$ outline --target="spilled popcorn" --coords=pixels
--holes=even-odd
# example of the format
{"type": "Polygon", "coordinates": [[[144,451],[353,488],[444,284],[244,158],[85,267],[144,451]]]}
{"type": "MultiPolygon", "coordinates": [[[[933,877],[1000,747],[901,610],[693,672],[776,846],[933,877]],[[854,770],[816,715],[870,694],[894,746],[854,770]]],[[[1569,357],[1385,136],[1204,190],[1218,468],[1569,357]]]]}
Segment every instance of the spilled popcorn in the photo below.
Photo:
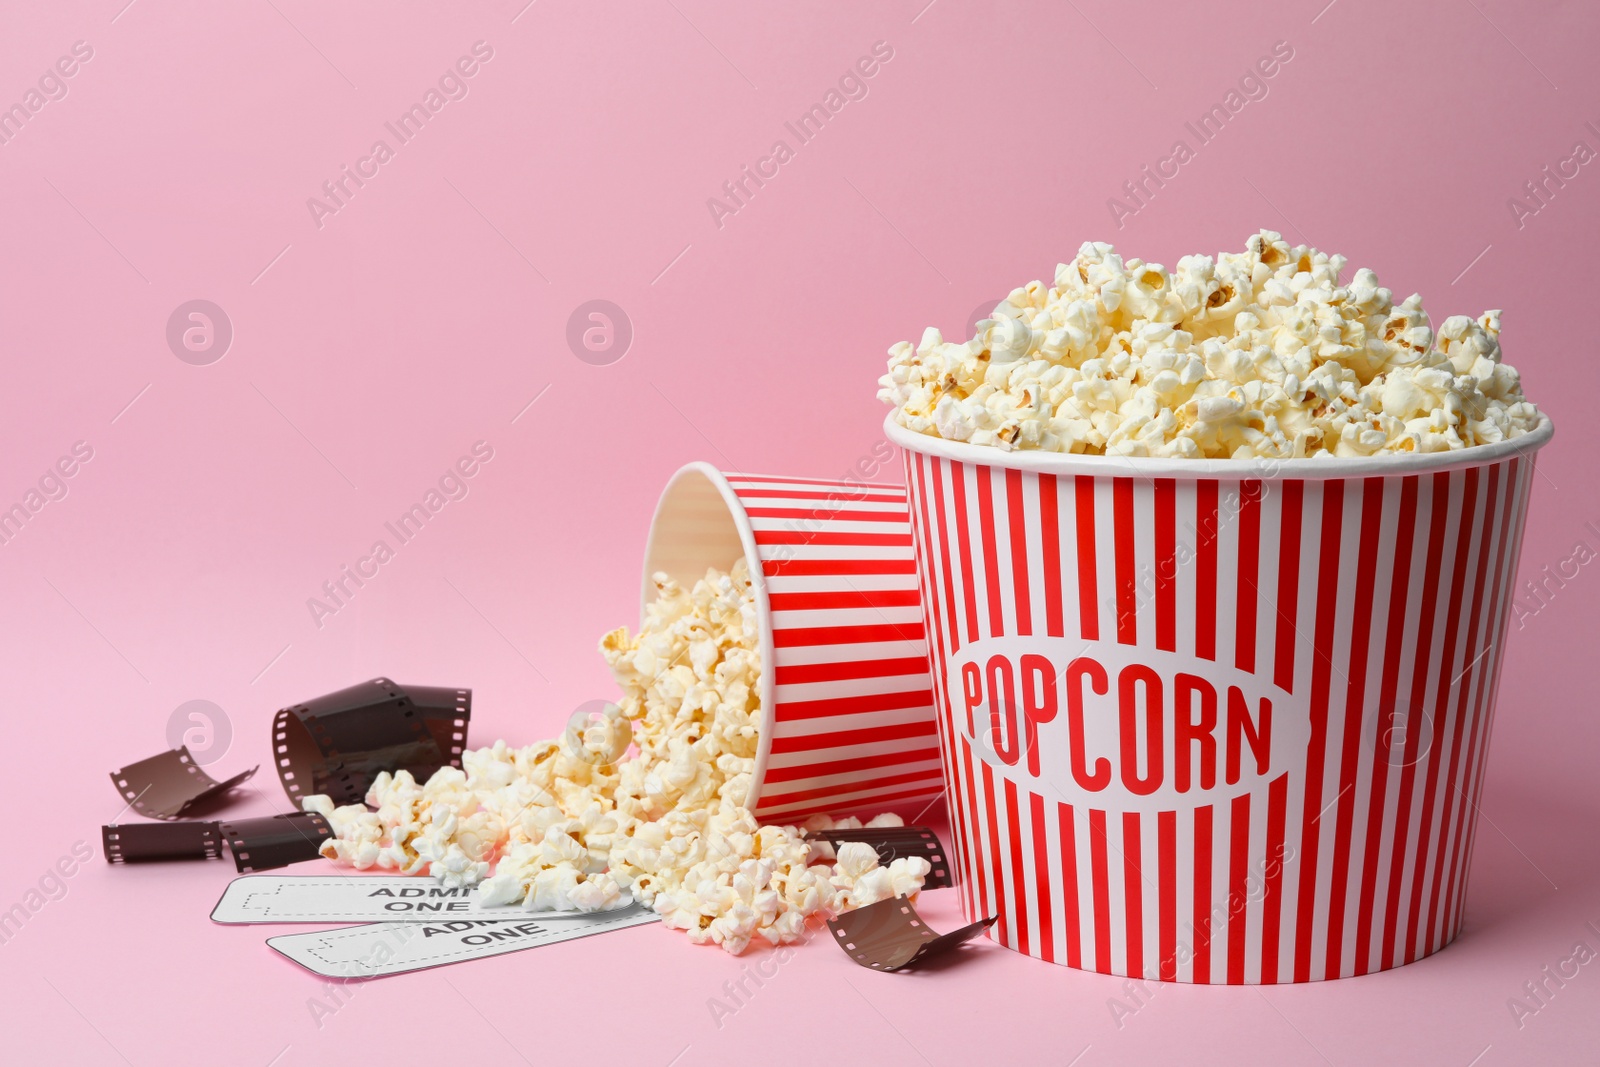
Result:
{"type": "Polygon", "coordinates": [[[1501,362],[1499,311],[1447,318],[1435,334],[1416,294],[1397,305],[1372,271],[1363,269],[1341,285],[1345,257],[1287,244],[1279,234],[1265,230],[1250,238],[1245,252],[1181,258],[1175,270],[1118,255],[1110,244],[1085,243],[1072,263],[1058,265],[1052,287],[1037,280],[1012,292],[964,343],[948,342],[931,326],[918,344],[894,344],[879,394],[907,430],[951,440],[1011,449],[1150,457],[1213,458],[1351,457],[1447,451],[1514,438],[1537,427],[1542,416],[1522,395],[1517,371],[1501,362]]]}
{"type": "MultiPolygon", "coordinates": [[[[688,591],[664,575],[655,576],[657,594],[636,637],[621,628],[604,636],[600,647],[624,694],[598,721],[574,723],[561,738],[514,749],[503,743],[463,753],[463,769],[443,768],[421,785],[407,772],[379,774],[362,805],[336,807],[327,796],[306,797],[302,805],[327,817],[336,835],[321,846],[323,855],[349,866],[431,875],[448,886],[475,886],[484,904],[519,904],[527,910],[600,911],[642,901],[697,943],[713,942],[738,955],[756,938],[777,946],[801,939],[808,922],[899,895],[914,898],[931,868],[921,857],[900,857],[883,867],[871,846],[810,844],[804,830],[861,827],[859,820],[815,817],[802,826],[759,826],[746,805],[760,732],[756,603],[746,564],[741,560],[727,573],[711,570],[688,591]]],[[[899,817],[883,814],[866,825],[900,825],[899,817]]]]}

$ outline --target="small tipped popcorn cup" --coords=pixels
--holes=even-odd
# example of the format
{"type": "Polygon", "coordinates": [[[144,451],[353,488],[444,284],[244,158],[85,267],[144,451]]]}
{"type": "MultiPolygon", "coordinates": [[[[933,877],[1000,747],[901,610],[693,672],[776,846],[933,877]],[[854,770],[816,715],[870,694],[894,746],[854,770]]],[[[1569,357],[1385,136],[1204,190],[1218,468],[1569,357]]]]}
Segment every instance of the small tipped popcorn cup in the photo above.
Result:
{"type": "Polygon", "coordinates": [[[1383,970],[1436,952],[1460,931],[1466,876],[1535,453],[1553,434],[1548,420],[1525,437],[1451,453],[1350,459],[1192,461],[1009,452],[934,439],[887,423],[888,438],[904,451],[963,902],[970,919],[1000,915],[991,937],[1029,956],[1115,975],[1201,983],[1305,982],[1383,970]]]}
{"type": "Polygon", "coordinates": [[[662,571],[688,588],[711,568],[724,569],[742,556],[750,568],[759,616],[761,731],[749,806],[763,823],[797,822],[817,813],[838,816],[895,812],[914,820],[942,794],[943,782],[928,656],[903,487],[720,472],[706,463],[693,463],[677,471],[663,492],[652,522],[644,562],[643,603],[655,597],[652,575],[662,571]]]}

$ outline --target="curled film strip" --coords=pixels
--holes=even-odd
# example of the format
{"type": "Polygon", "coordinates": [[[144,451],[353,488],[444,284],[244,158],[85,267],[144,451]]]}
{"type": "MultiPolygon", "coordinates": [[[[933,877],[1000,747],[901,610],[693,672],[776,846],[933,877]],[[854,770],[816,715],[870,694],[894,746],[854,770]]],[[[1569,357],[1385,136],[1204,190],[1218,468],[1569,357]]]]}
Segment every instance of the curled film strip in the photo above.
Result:
{"type": "Polygon", "coordinates": [[[361,804],[372,781],[382,771],[407,770],[421,782],[443,766],[460,767],[471,714],[471,689],[403,686],[381,677],[279,710],[273,724],[274,761],[285,791],[296,806],[307,795],[326,794],[338,805],[361,804]]]}
{"type": "Polygon", "coordinates": [[[111,773],[110,777],[119,793],[131,808],[150,818],[174,820],[206,802],[220,797],[253,776],[258,768],[252,768],[220,783],[199,767],[187,747],[183,746],[136,762],[111,773]]]}
{"type": "Polygon", "coordinates": [[[828,925],[840,947],[861,966],[880,971],[893,972],[909,969],[936,957],[945,955],[990,927],[998,917],[990,917],[941,936],[928,927],[907,899],[896,897],[852,911],[829,921],[828,925]]]}

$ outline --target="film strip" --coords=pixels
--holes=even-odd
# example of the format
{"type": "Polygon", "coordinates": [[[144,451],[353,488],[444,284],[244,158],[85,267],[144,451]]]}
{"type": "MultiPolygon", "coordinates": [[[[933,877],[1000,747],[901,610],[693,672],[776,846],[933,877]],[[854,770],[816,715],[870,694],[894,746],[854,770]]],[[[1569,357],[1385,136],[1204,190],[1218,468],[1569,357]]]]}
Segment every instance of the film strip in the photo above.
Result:
{"type": "Polygon", "coordinates": [[[259,767],[254,767],[220,783],[209,776],[196,762],[187,747],[183,746],[131,764],[111,773],[111,780],[128,805],[141,814],[154,819],[175,820],[197,807],[221,796],[252,777],[259,767]]]}
{"type": "Polygon", "coordinates": [[[274,760],[285,791],[297,808],[305,795],[326,794],[338,805],[362,804],[369,786],[380,772],[406,770],[422,782],[443,766],[460,767],[471,714],[471,690],[401,685],[380,677],[277,711],[273,727],[274,760]]]}
{"type": "Polygon", "coordinates": [[[320,813],[296,812],[279,815],[227,821],[193,821],[103,825],[102,838],[105,857],[111,863],[220,859],[226,845],[240,873],[260,872],[319,857],[321,843],[334,835],[331,827],[320,813]]]}
{"type": "Polygon", "coordinates": [[[213,822],[188,821],[160,823],[109,824],[102,827],[103,853],[110,863],[221,858],[223,845],[218,823],[213,822]]]}
{"type": "Polygon", "coordinates": [[[914,856],[926,859],[932,868],[924,882],[923,889],[947,888],[954,884],[952,869],[946,857],[944,847],[932,830],[922,826],[895,826],[888,827],[813,831],[806,834],[808,840],[825,842],[834,846],[847,842],[859,842],[869,844],[877,852],[880,864],[887,865],[897,857],[914,856]]]}
{"type": "Polygon", "coordinates": [[[897,897],[849,912],[827,923],[840,947],[859,965],[880,971],[893,972],[910,969],[937,957],[944,956],[989,928],[997,921],[997,916],[978,921],[947,934],[938,934],[931,930],[906,899],[897,897]]]}
{"type": "Polygon", "coordinates": [[[296,812],[281,815],[224,822],[219,824],[220,833],[226,840],[240,874],[274,869],[319,857],[321,843],[333,836],[332,827],[322,815],[314,812],[296,812]]]}

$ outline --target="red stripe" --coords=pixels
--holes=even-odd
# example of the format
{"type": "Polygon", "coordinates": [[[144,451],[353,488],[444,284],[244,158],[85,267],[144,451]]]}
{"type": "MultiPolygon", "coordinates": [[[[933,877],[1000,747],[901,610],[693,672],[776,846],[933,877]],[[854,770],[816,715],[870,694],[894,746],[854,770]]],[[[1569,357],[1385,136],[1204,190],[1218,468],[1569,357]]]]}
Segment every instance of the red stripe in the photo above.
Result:
{"type": "Polygon", "coordinates": [[[883,607],[914,607],[922,605],[917,589],[901,590],[851,590],[768,593],[769,605],[773,611],[803,610],[832,610],[883,607]]]}
{"type": "Polygon", "coordinates": [[[1042,474],[1037,476],[1041,534],[1041,552],[1044,568],[1047,634],[1052,637],[1065,637],[1061,556],[1064,546],[1060,537],[1058,490],[1057,481],[1054,475],[1042,474]]]}
{"type": "MultiPolygon", "coordinates": [[[[1530,458],[1519,480],[1518,471],[1523,461],[1514,459],[1509,464],[1507,505],[1501,527],[1501,544],[1510,544],[1506,571],[1497,570],[1506,583],[1513,583],[1519,562],[1534,460],[1530,458]]],[[[1503,655],[1496,653],[1492,658],[1492,664],[1480,686],[1475,715],[1483,721],[1482,744],[1477,749],[1471,776],[1466,783],[1463,812],[1467,806],[1477,813],[1485,777],[1489,735],[1492,726],[1503,655]]],[[[1476,838],[1475,831],[1469,830],[1462,841],[1456,860],[1452,865],[1450,885],[1440,935],[1453,937],[1460,929],[1464,919],[1464,902],[1476,838]]],[[[1503,606],[1494,641],[1502,647],[1509,631],[1510,616],[1501,597],[1500,580],[1497,576],[1494,603],[1503,606]]]]}
{"type": "Polygon", "coordinates": [[[1112,973],[1110,954],[1110,910],[1106,826],[1106,812],[1091,808],[1089,816],[1090,850],[1092,881],[1095,948],[1095,969],[1102,973],[1112,973]]]}
{"type": "Polygon", "coordinates": [[[1175,484],[1174,479],[1155,479],[1154,483],[1156,582],[1155,600],[1156,614],[1156,647],[1165,651],[1176,651],[1176,586],[1177,572],[1176,549],[1175,484]]]}
{"type": "MultiPolygon", "coordinates": [[[[933,541],[933,527],[929,517],[927,470],[931,459],[920,454],[906,451],[902,453],[912,521],[919,540],[915,553],[918,563],[918,589],[926,591],[923,600],[925,622],[929,635],[929,660],[935,693],[935,726],[939,742],[948,816],[953,830],[951,843],[952,849],[953,874],[965,869],[964,845],[959,828],[959,803],[953,799],[957,795],[952,772],[955,764],[949,733],[942,725],[943,709],[949,705],[946,684],[943,628],[940,620],[938,591],[933,568],[939,550],[933,541]]],[[[967,880],[956,873],[954,879],[958,887],[967,880]]],[[[962,889],[957,888],[958,897],[963,895],[962,889]]]]}
{"type": "Polygon", "coordinates": [[[757,529],[753,531],[754,540],[759,545],[792,544],[806,545],[865,546],[896,546],[911,547],[910,533],[893,533],[823,532],[757,529]]]}
{"type": "MultiPolygon", "coordinates": [[[[876,809],[902,801],[925,798],[931,795],[937,797],[938,789],[923,788],[873,796],[841,796],[837,790],[832,790],[828,798],[818,803],[782,812],[775,817],[789,823],[814,814],[841,813],[854,810],[876,809]]],[[[755,813],[760,820],[765,821],[768,817],[763,813],[778,805],[764,803],[764,808],[755,813]]]]}
{"type": "Polygon", "coordinates": [[[937,725],[929,719],[910,723],[883,725],[816,734],[792,734],[773,736],[769,751],[772,755],[803,751],[812,751],[934,735],[937,725]]]}
{"type": "Polygon", "coordinates": [[[1079,902],[1075,821],[1074,809],[1068,804],[1058,804],[1057,809],[1062,867],[1062,910],[1065,921],[1066,961],[1068,966],[1082,969],[1079,902]]]}
{"type": "MultiPolygon", "coordinates": [[[[942,617],[935,634],[946,651],[934,664],[943,696],[936,710],[940,727],[941,742],[946,750],[944,769],[951,820],[955,829],[957,855],[960,871],[971,871],[975,865],[970,840],[969,807],[962,794],[954,727],[949,715],[952,704],[949,696],[948,659],[958,645],[954,607],[955,594],[951,584],[950,548],[945,527],[945,501],[941,477],[942,461],[930,457],[922,459],[922,467],[931,474],[934,527],[926,531],[937,539],[939,561],[947,610],[942,617]]],[[[970,876],[961,876],[957,882],[969,921],[979,919],[970,876]]],[[[938,614],[939,598],[932,584],[932,558],[925,559],[924,587],[931,607],[938,614]]],[[[924,512],[926,524],[927,497],[924,497],[924,512]]]]}
{"type": "Polygon", "coordinates": [[[1033,887],[1036,898],[1039,928],[1037,941],[1040,957],[1049,963],[1055,960],[1047,834],[1043,797],[1037,792],[1029,792],[1029,799],[1033,846],[1035,878],[1033,887]]]}
{"type": "Polygon", "coordinates": [[[978,639],[977,612],[977,599],[973,579],[970,527],[968,519],[966,500],[965,474],[962,465],[951,463],[951,477],[962,581],[968,644],[978,639]]]}
{"type": "Polygon", "coordinates": [[[1346,690],[1343,740],[1340,764],[1340,791],[1338,795],[1332,870],[1327,911],[1327,944],[1325,960],[1325,977],[1332,979],[1340,975],[1356,782],[1361,756],[1361,729],[1371,633],[1371,618],[1377,558],[1382,536],[1383,478],[1364,479],[1359,549],[1346,690]]]}
{"type": "Polygon", "coordinates": [[[972,861],[968,869],[976,873],[979,909],[973,919],[986,918],[995,914],[989,903],[985,855],[993,846],[993,842],[984,842],[982,826],[977,817],[975,777],[973,773],[971,743],[967,738],[961,737],[961,748],[966,794],[963,808],[971,819],[972,861]]]}
{"type": "Polygon", "coordinates": [[[1134,497],[1132,479],[1116,477],[1113,481],[1113,503],[1114,565],[1117,605],[1116,628],[1118,643],[1130,645],[1137,644],[1137,606],[1138,600],[1135,545],[1134,540],[1134,497]]]}
{"type": "Polygon", "coordinates": [[[1246,937],[1248,930],[1249,900],[1248,875],[1250,855],[1250,818],[1251,796],[1245,792],[1231,802],[1229,886],[1227,926],[1228,938],[1227,981],[1230,985],[1244,983],[1246,937]]]}
{"type": "Polygon", "coordinates": [[[879,754],[779,768],[767,768],[764,781],[768,783],[803,780],[838,774],[850,773],[884,767],[939,760],[939,751],[937,747],[925,748],[879,754]]]}
{"type": "Polygon", "coordinates": [[[1176,812],[1162,810],[1157,817],[1158,841],[1158,886],[1159,946],[1158,977],[1165,981],[1175,981],[1177,976],[1176,922],[1177,918],[1176,877],[1176,812]]]}
{"type": "MultiPolygon", "coordinates": [[[[1490,538],[1494,533],[1494,508],[1499,497],[1499,467],[1490,467],[1490,490],[1483,503],[1483,525],[1478,534],[1478,568],[1472,583],[1472,608],[1467,615],[1467,645],[1461,655],[1465,665],[1451,681],[1456,697],[1456,735],[1450,750],[1450,772],[1445,777],[1445,813],[1438,829],[1438,850],[1434,858],[1434,885],[1430,890],[1423,944],[1427,945],[1437,936],[1438,900],[1445,876],[1445,855],[1451,840],[1450,829],[1450,809],[1460,809],[1456,777],[1461,749],[1461,730],[1467,719],[1467,698],[1472,692],[1470,678],[1478,666],[1478,616],[1483,610],[1483,589],[1490,570],[1490,538]]],[[[1471,751],[1477,743],[1478,719],[1474,716],[1467,746],[1471,751]]],[[[1458,841],[1461,827],[1459,820],[1456,824],[1458,841]]]]}
{"type": "Polygon", "coordinates": [[[915,708],[933,707],[933,696],[931,688],[910,691],[875,694],[862,694],[803,701],[778,701],[776,715],[779,721],[786,721],[915,708]]]}
{"type": "Polygon", "coordinates": [[[1264,873],[1261,906],[1263,917],[1262,942],[1262,970],[1260,980],[1264,985],[1278,981],[1278,962],[1282,908],[1282,883],[1284,867],[1287,861],[1285,845],[1287,786],[1289,776],[1286,772],[1270,783],[1268,793],[1267,864],[1264,873]]]}
{"type": "Polygon", "coordinates": [[[901,494],[879,493],[862,493],[837,496],[829,494],[797,490],[776,490],[736,485],[736,493],[742,499],[791,499],[824,501],[837,499],[843,502],[858,503],[901,503],[906,498],[901,494]]]}
{"type": "Polygon", "coordinates": [[[763,574],[769,577],[788,576],[817,576],[887,574],[916,574],[915,560],[911,558],[897,559],[865,559],[861,560],[835,559],[763,559],[762,564],[763,574]]]}
{"type": "Polygon", "coordinates": [[[1008,841],[1011,860],[1011,882],[1013,889],[1016,932],[1016,947],[1023,955],[1032,955],[1026,892],[1025,858],[1022,846],[1023,835],[1020,827],[1017,788],[1010,779],[1003,779],[1007,823],[1009,830],[1008,841]]]}
{"type": "Polygon", "coordinates": [[[1096,537],[1094,515],[1094,477],[1079,474],[1074,480],[1078,570],[1080,636],[1085,640],[1098,640],[1098,599],[1096,569],[1096,537]]]}
{"type": "Polygon", "coordinates": [[[1240,527],[1236,603],[1237,635],[1235,651],[1235,665],[1242,671],[1254,674],[1256,658],[1256,631],[1259,602],[1258,592],[1261,482],[1252,480],[1240,482],[1240,527]]]}
{"type": "Polygon", "coordinates": [[[1434,613],[1438,606],[1438,575],[1445,551],[1445,524],[1450,516],[1450,474],[1436,474],[1430,483],[1426,562],[1422,567],[1422,602],[1416,618],[1416,662],[1411,663],[1411,696],[1406,705],[1405,747],[1400,764],[1400,794],[1395,802],[1394,843],[1389,850],[1389,891],[1384,902],[1384,926],[1381,969],[1393,968],[1395,959],[1395,931],[1400,923],[1400,887],[1405,879],[1406,842],[1411,834],[1411,797],[1415,785],[1418,740],[1422,735],[1422,697],[1427,693],[1430,659],[1434,650],[1434,613]]]}
{"type": "Polygon", "coordinates": [[[1016,633],[1021,636],[1032,635],[1031,601],[1029,594],[1029,572],[1026,539],[1027,524],[1024,511],[1022,472],[1008,468],[1006,472],[1006,492],[1011,542],[1010,550],[1013,576],[1013,592],[1015,611],[1016,633]]]}
{"type": "Polygon", "coordinates": [[[799,801],[827,797],[838,798],[844,793],[865,791],[909,783],[924,783],[923,788],[905,795],[913,795],[928,792],[927,783],[933,781],[929,771],[916,771],[886,776],[876,776],[848,787],[833,784],[788,792],[772,793],[762,790],[761,803],[765,806],[777,806],[799,801]]]}
{"type": "Polygon", "coordinates": [[[989,849],[990,871],[994,886],[995,910],[998,916],[997,925],[998,937],[1002,944],[1013,945],[1011,926],[1005,900],[1003,865],[1001,857],[1003,842],[998,830],[997,810],[992,769],[986,761],[979,760],[983,783],[984,801],[989,849]]]}
{"type": "MultiPolygon", "coordinates": [[[[1391,744],[1394,728],[1400,663],[1410,648],[1424,665],[1428,654],[1428,643],[1411,646],[1407,638],[1407,610],[1412,579],[1412,554],[1417,506],[1417,477],[1402,478],[1398,522],[1394,538],[1394,559],[1389,583],[1390,599],[1384,638],[1385,651],[1380,684],[1366,823],[1357,923],[1354,974],[1366,974],[1369,968],[1380,847],[1384,826],[1393,825],[1400,852],[1396,852],[1391,882],[1395,895],[1398,891],[1398,860],[1408,830],[1409,796],[1403,782],[1409,775],[1409,761],[1415,754],[1415,729],[1406,729],[1401,794],[1393,821],[1385,818],[1388,770],[1392,759],[1391,744]]],[[[1392,931],[1392,903],[1386,917],[1392,931]]],[[[1431,604],[1424,611],[1431,616],[1431,604]]],[[[1417,673],[1425,673],[1425,665],[1417,673]]]]}
{"type": "Polygon", "coordinates": [[[778,665],[774,670],[774,681],[776,685],[801,684],[815,682],[910,675],[928,671],[928,658],[919,656],[808,664],[778,665]]]}
{"type": "Polygon", "coordinates": [[[1129,976],[1145,977],[1143,961],[1142,869],[1142,850],[1140,816],[1137,812],[1123,812],[1122,817],[1122,850],[1124,865],[1124,914],[1126,953],[1126,970],[1129,976]]]}
{"type": "Polygon", "coordinates": [[[948,654],[953,655],[961,645],[957,621],[956,596],[952,574],[952,555],[946,524],[944,491],[941,482],[942,461],[932,460],[932,473],[933,494],[938,506],[935,512],[940,550],[941,577],[946,599],[945,625],[943,629],[948,639],[948,654]]]}
{"type": "Polygon", "coordinates": [[[904,512],[895,510],[883,511],[867,511],[823,508],[811,509],[794,507],[784,508],[755,507],[746,509],[746,515],[751,518],[781,518],[814,519],[821,521],[847,521],[905,523],[908,519],[904,512]]]}
{"type": "MultiPolygon", "coordinates": [[[[1490,710],[1483,700],[1483,690],[1494,663],[1483,666],[1481,657],[1490,657],[1496,641],[1493,618],[1499,604],[1501,559],[1506,551],[1506,524],[1503,517],[1511,512],[1499,499],[1500,474],[1506,463],[1490,467],[1490,491],[1483,510],[1483,532],[1478,543],[1478,582],[1472,597],[1472,631],[1467,639],[1467,666],[1455,680],[1461,692],[1458,714],[1467,718],[1467,697],[1472,691],[1472,677],[1478,676],[1478,685],[1470,713],[1472,725],[1467,733],[1467,754],[1462,767],[1461,787],[1445,791],[1445,803],[1456,808],[1456,831],[1451,835],[1450,848],[1446,851],[1443,835],[1438,842],[1439,870],[1443,873],[1443,857],[1450,856],[1450,875],[1443,898],[1443,923],[1435,934],[1442,945],[1450,935],[1450,914],[1456,904],[1456,877],[1462,860],[1462,832],[1473,823],[1467,811],[1478,762],[1478,725],[1486,723],[1490,710]],[[1477,653],[1478,614],[1485,600],[1485,587],[1493,583],[1493,593],[1488,599],[1489,620],[1483,628],[1483,653],[1477,653]],[[1499,522],[1499,544],[1492,574],[1486,566],[1495,524],[1499,522]]],[[[1429,910],[1429,931],[1434,931],[1436,907],[1429,910]]],[[[1445,826],[1450,825],[1450,808],[1445,807],[1445,826]]],[[[1435,875],[1434,897],[1438,897],[1438,875],[1435,875]]],[[[1510,499],[1510,485],[1505,496],[1510,499]]]]}
{"type": "Polygon", "coordinates": [[[809,485],[849,491],[892,492],[904,493],[898,487],[887,485],[844,482],[838,480],[780,476],[753,475],[737,473],[726,475],[728,482],[736,486],[757,486],[763,484],[809,485]]]}
{"type": "Polygon", "coordinates": [[[977,493],[986,595],[984,599],[988,607],[990,637],[1002,636],[1006,633],[1001,599],[992,490],[991,469],[979,467],[976,471],[977,493]]]}
{"type": "Polygon", "coordinates": [[[1208,983],[1210,979],[1212,928],[1211,901],[1213,845],[1212,840],[1213,807],[1204,805],[1194,811],[1194,833],[1195,837],[1194,858],[1194,895],[1192,929],[1194,936],[1194,965],[1193,980],[1197,983],[1208,983]]]}
{"type": "Polygon", "coordinates": [[[1445,628],[1445,650],[1439,660],[1434,706],[1434,746],[1427,755],[1427,776],[1422,789],[1422,821],[1416,836],[1416,857],[1411,874],[1411,907],[1406,912],[1405,939],[1405,963],[1416,960],[1416,938],[1422,913],[1422,883],[1427,880],[1427,858],[1434,828],[1434,804],[1438,797],[1438,738],[1445,736],[1445,721],[1450,709],[1450,674],[1456,660],[1456,643],[1461,627],[1461,599],[1466,584],[1467,552],[1472,546],[1472,515],[1478,503],[1478,467],[1468,467],[1462,476],[1461,505],[1456,533],[1456,556],[1450,581],[1450,606],[1444,616],[1451,621],[1445,628]]]}
{"type": "Polygon", "coordinates": [[[1196,482],[1197,508],[1196,519],[1198,526],[1196,557],[1196,656],[1203,659],[1216,660],[1216,611],[1218,560],[1217,553],[1219,484],[1215,481],[1207,480],[1196,482]]]}
{"type": "MultiPolygon", "coordinates": [[[[1320,650],[1313,657],[1311,687],[1311,731],[1306,764],[1306,783],[1301,836],[1302,860],[1298,885],[1294,982],[1310,981],[1312,943],[1316,922],[1316,875],[1319,846],[1317,823],[1323,803],[1322,797],[1332,657],[1320,650]]],[[[1322,484],[1322,516],[1315,631],[1312,649],[1325,650],[1333,648],[1340,555],[1344,481],[1331,479],[1322,484]]]]}
{"type": "Polygon", "coordinates": [[[1297,638],[1298,596],[1300,576],[1301,528],[1303,505],[1303,481],[1289,481],[1281,484],[1282,500],[1277,593],[1278,597],[1274,678],[1276,684],[1286,692],[1293,692],[1297,638]]]}
{"type": "Polygon", "coordinates": [[[896,624],[808,627],[773,630],[774,648],[803,647],[844,644],[901,641],[920,641],[925,639],[925,627],[920,621],[896,624]]]}

